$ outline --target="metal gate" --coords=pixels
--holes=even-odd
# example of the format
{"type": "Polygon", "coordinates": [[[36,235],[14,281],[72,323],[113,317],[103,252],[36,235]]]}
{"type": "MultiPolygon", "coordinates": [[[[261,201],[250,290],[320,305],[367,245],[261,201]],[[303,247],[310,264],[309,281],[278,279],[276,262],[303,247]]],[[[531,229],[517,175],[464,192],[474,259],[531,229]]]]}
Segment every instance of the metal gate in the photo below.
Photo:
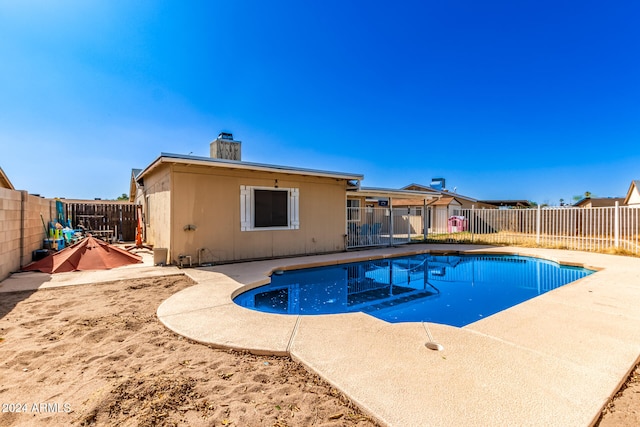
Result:
{"type": "Polygon", "coordinates": [[[374,246],[388,246],[408,243],[413,240],[424,240],[425,219],[422,207],[401,208],[373,207],[347,207],[347,249],[374,246]]]}

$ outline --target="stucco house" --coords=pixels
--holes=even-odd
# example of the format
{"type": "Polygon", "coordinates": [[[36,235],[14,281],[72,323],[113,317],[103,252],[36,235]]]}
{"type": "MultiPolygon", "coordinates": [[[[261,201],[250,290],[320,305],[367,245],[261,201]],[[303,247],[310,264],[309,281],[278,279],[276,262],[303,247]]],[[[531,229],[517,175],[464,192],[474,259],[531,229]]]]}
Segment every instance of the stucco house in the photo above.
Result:
{"type": "Polygon", "coordinates": [[[131,174],[130,186],[129,197],[129,201],[139,204],[143,201],[143,189],[136,179],[137,177],[142,171],[141,169],[137,169],[133,168],[131,174]]]}
{"type": "Polygon", "coordinates": [[[316,170],[247,162],[240,160],[240,143],[227,134],[221,134],[211,145],[211,157],[202,157],[163,153],[139,173],[133,172],[138,200],[143,207],[147,243],[157,248],[168,248],[168,261],[175,264],[200,264],[341,251],[346,249],[346,194],[349,189],[358,189],[363,176],[359,174],[316,170]]]}
{"type": "MultiPolygon", "coordinates": [[[[459,210],[474,209],[499,209],[499,206],[485,202],[479,200],[471,197],[459,194],[456,192],[451,192],[444,188],[439,190],[425,185],[413,183],[402,188],[406,190],[430,192],[439,196],[428,203],[429,214],[427,220],[429,230],[433,233],[444,233],[448,232],[449,218],[459,214],[459,210]]],[[[443,179],[438,179],[443,182],[443,179]]]]}
{"type": "Polygon", "coordinates": [[[478,209],[496,209],[498,206],[481,201],[477,199],[444,189],[440,190],[434,189],[432,187],[420,184],[413,183],[401,188],[404,190],[410,190],[430,193],[438,196],[442,198],[447,198],[447,200],[451,201],[455,198],[455,208],[462,209],[471,209],[472,207],[478,209]]]}
{"type": "Polygon", "coordinates": [[[587,208],[606,207],[610,207],[615,206],[616,202],[621,206],[624,202],[624,198],[613,198],[615,197],[600,198],[584,197],[573,205],[574,207],[587,208]]]}
{"type": "Polygon", "coordinates": [[[232,134],[222,133],[210,145],[210,157],[163,153],[144,169],[132,169],[129,200],[142,206],[145,242],[159,251],[166,249],[168,256],[165,262],[181,265],[214,263],[337,252],[354,247],[408,242],[415,235],[426,234],[426,204],[440,197],[438,192],[361,187],[362,174],[309,169],[241,161],[241,141],[234,141],[232,134]],[[402,204],[408,201],[413,205],[409,210],[402,204]]]}
{"type": "Polygon", "coordinates": [[[640,207],[640,180],[635,180],[631,182],[631,183],[626,196],[624,200],[624,205],[640,207]]]}

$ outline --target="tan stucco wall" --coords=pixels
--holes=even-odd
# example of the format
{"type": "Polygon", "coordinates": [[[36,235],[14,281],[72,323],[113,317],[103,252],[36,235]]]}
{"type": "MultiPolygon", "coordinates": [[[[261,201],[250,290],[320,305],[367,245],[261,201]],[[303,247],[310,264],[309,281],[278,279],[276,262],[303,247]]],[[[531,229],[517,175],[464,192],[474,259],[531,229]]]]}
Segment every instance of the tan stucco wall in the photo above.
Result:
{"type": "Polygon", "coordinates": [[[32,251],[42,248],[45,232],[42,224],[41,213],[45,223],[55,217],[55,201],[51,199],[45,199],[35,196],[28,195],[25,191],[19,191],[0,188],[0,280],[4,279],[12,272],[17,271],[32,260],[32,251]]]}
{"type": "Polygon", "coordinates": [[[197,262],[199,252],[202,262],[214,262],[340,251],[345,249],[344,235],[346,228],[345,203],[346,181],[328,178],[253,171],[177,165],[172,167],[172,199],[173,215],[171,228],[172,240],[170,259],[176,264],[180,255],[191,255],[193,264],[197,262]],[[300,228],[295,230],[275,230],[241,231],[240,206],[240,185],[273,187],[277,178],[279,188],[299,188],[299,208],[300,228]],[[197,229],[190,231],[183,230],[186,225],[193,225],[197,229]]]}
{"type": "Polygon", "coordinates": [[[145,235],[145,242],[155,248],[170,248],[171,230],[171,176],[169,167],[157,168],[154,172],[146,176],[144,180],[144,197],[139,201],[143,208],[145,235]]]}

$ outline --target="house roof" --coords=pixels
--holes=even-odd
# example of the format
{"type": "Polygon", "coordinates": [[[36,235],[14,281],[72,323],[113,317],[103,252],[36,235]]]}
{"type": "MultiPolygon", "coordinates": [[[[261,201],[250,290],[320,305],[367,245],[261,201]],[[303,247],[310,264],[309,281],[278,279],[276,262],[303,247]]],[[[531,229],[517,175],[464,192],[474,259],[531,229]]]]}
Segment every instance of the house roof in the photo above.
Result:
{"type": "Polygon", "coordinates": [[[404,190],[408,190],[414,188],[420,188],[420,190],[415,190],[418,191],[424,191],[428,192],[439,193],[440,191],[433,188],[429,186],[415,183],[412,183],[401,188],[404,190]]]}
{"type": "Polygon", "coordinates": [[[428,204],[431,206],[449,206],[454,201],[459,204],[461,203],[454,197],[449,196],[445,196],[441,198],[430,203],[428,204]]]}
{"type": "Polygon", "coordinates": [[[530,201],[526,200],[482,200],[481,203],[487,204],[495,206],[518,207],[531,207],[533,206],[530,201]]]}
{"type": "Polygon", "coordinates": [[[359,182],[364,176],[359,174],[329,171],[284,166],[249,162],[196,156],[192,156],[166,153],[161,153],[159,157],[137,175],[137,180],[141,179],[152,170],[162,164],[176,164],[195,165],[220,168],[249,170],[254,171],[261,171],[299,175],[325,177],[348,180],[354,180],[359,182]]]}
{"type": "Polygon", "coordinates": [[[0,166],[0,188],[5,188],[13,190],[15,189],[14,187],[0,166]]]}
{"type": "Polygon", "coordinates": [[[634,188],[636,192],[640,192],[640,180],[633,180],[631,183],[626,196],[623,203],[624,205],[628,205],[628,203],[634,190],[634,188]]]}
{"type": "Polygon", "coordinates": [[[449,192],[448,190],[443,190],[439,191],[429,186],[420,184],[413,183],[401,188],[404,189],[412,189],[420,191],[430,192],[443,195],[444,196],[448,196],[453,197],[459,199],[463,199],[470,202],[477,202],[478,200],[474,198],[466,196],[456,193],[449,192]]]}
{"type": "Polygon", "coordinates": [[[142,172],[142,169],[138,169],[134,168],[135,169],[132,169],[130,185],[129,200],[130,202],[134,202],[135,200],[137,188],[137,179],[138,175],[142,172]]]}
{"type": "Polygon", "coordinates": [[[443,195],[447,195],[454,198],[459,199],[465,199],[463,200],[474,202],[478,202],[478,200],[474,198],[467,196],[462,195],[457,193],[453,193],[446,190],[443,190],[442,193],[443,195]]]}
{"type": "Polygon", "coordinates": [[[590,203],[592,207],[604,207],[615,206],[615,202],[622,204],[624,200],[623,198],[615,198],[611,197],[607,198],[597,198],[585,197],[574,204],[573,206],[579,207],[590,203]]]}

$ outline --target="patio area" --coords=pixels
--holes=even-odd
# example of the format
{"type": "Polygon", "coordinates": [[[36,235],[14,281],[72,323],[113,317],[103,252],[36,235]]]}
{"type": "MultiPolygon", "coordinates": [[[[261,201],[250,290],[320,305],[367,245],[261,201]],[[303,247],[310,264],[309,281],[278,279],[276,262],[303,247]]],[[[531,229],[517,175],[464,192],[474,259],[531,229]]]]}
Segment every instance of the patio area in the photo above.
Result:
{"type": "Polygon", "coordinates": [[[640,297],[640,259],[592,253],[545,249],[459,245],[412,245],[336,254],[253,262],[184,270],[197,284],[172,296],[157,309],[158,318],[170,329],[193,340],[225,348],[244,349],[261,354],[287,354],[324,378],[383,424],[393,426],[455,425],[546,425],[583,426],[596,422],[602,408],[619,388],[637,362],[640,351],[640,317],[636,302],[640,297]],[[601,270],[594,274],[462,328],[430,323],[390,324],[361,313],[314,316],[286,316],[261,313],[239,307],[230,299],[242,289],[268,283],[270,271],[429,252],[504,253],[538,257],[601,270]],[[425,347],[430,336],[445,348],[435,352],[425,347]]]}

